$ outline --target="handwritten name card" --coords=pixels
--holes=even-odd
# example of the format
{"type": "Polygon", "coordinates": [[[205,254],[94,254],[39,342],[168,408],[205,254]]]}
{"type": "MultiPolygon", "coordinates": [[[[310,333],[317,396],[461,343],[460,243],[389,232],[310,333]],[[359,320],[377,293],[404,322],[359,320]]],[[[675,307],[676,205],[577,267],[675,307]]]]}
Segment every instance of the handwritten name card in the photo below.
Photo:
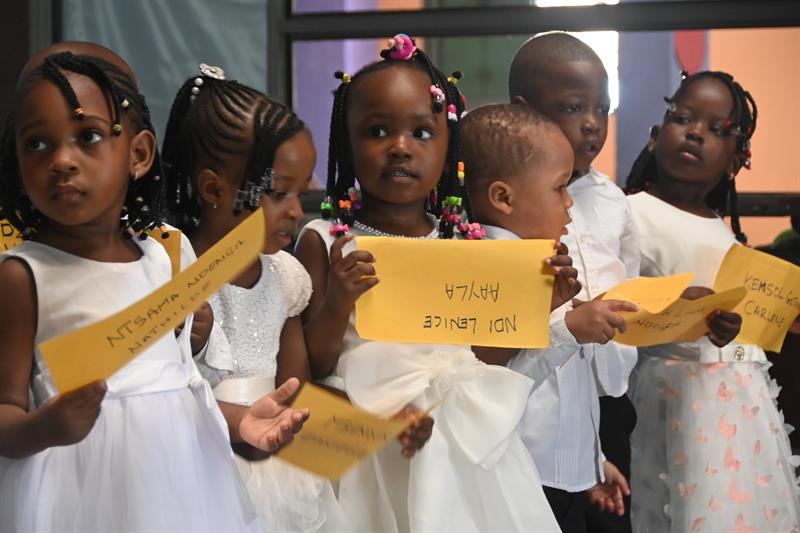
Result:
{"type": "Polygon", "coordinates": [[[627,328],[624,333],[618,333],[613,340],[622,344],[634,346],[648,346],[673,342],[694,341],[707,333],[706,317],[716,309],[731,310],[744,298],[746,291],[741,287],[735,287],[729,290],[694,300],[681,299],[680,296],[694,277],[693,273],[653,278],[642,277],[627,281],[609,290],[602,298],[624,300],[633,302],[640,306],[639,311],[631,313],[622,313],[626,321],[627,328]]]}
{"type": "MultiPolygon", "coordinates": [[[[223,285],[235,277],[255,260],[263,246],[265,235],[264,212],[259,209],[208,250],[195,262],[163,286],[119,313],[87,327],[41,343],[39,347],[59,391],[65,392],[99,379],[107,379],[164,335],[169,333],[223,285]]],[[[179,242],[179,234],[172,239],[179,242]]]]}
{"type": "Polygon", "coordinates": [[[392,342],[459,344],[487,346],[529,348],[546,347],[549,342],[549,319],[554,276],[543,265],[543,260],[554,255],[554,242],[549,240],[461,241],[457,240],[419,240],[377,237],[360,237],[355,241],[358,248],[370,251],[376,258],[375,267],[381,282],[356,300],[356,329],[362,338],[392,342]]]}
{"type": "Polygon", "coordinates": [[[409,426],[411,422],[407,420],[383,420],[355,407],[348,402],[310,383],[306,383],[293,404],[294,409],[308,408],[312,415],[305,423],[302,431],[295,435],[293,442],[278,452],[277,457],[315,474],[332,479],[338,479],[358,462],[381,449],[409,426]]]}
{"type": "Polygon", "coordinates": [[[726,254],[715,281],[715,290],[719,291],[736,286],[743,286],[747,291],[746,297],[734,310],[743,316],[742,328],[737,340],[743,343],[755,344],[767,350],[779,352],[789,328],[800,312],[800,267],[765,253],[740,245],[733,245],[726,254]]]}

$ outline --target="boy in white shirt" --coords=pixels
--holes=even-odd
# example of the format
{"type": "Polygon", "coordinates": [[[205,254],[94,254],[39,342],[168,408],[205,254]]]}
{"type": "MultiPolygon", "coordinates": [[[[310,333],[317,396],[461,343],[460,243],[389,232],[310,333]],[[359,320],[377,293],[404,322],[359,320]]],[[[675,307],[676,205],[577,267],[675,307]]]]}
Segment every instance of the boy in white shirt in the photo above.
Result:
{"type": "MultiPolygon", "coordinates": [[[[606,140],[609,108],[608,77],[600,59],[588,45],[565,32],[551,32],[533,37],[521,47],[513,59],[509,74],[510,101],[534,108],[556,123],[569,141],[575,158],[568,190],[574,201],[568,235],[562,240],[569,248],[582,288],[575,302],[590,301],[626,279],[638,276],[640,259],[638,242],[629,207],[622,191],[606,176],[590,166],[606,140]]],[[[630,473],[630,434],[635,424],[635,412],[626,395],[629,375],[637,360],[637,349],[610,342],[604,345],[585,344],[567,364],[555,371],[530,400],[540,406],[548,406],[555,435],[544,435],[537,430],[539,422],[522,423],[521,432],[533,455],[557,518],[560,511],[574,517],[561,527],[567,532],[631,532],[627,480],[630,473]],[[596,501],[602,481],[617,486],[614,490],[626,494],[625,505],[605,505],[618,516],[605,516],[587,509],[588,524],[576,517],[582,492],[588,490],[589,500],[596,501]],[[622,469],[623,478],[613,464],[622,469]]]]}
{"type": "MultiPolygon", "coordinates": [[[[595,422],[598,417],[597,396],[590,359],[582,353],[581,343],[606,343],[619,329],[624,331],[625,323],[617,311],[634,311],[637,307],[629,302],[592,300],[576,307],[569,303],[555,310],[551,316],[551,346],[546,349],[522,351],[473,347],[483,361],[501,363],[512,359],[508,366],[531,377],[536,382],[519,430],[537,464],[545,489],[556,494],[557,503],[548,496],[560,526],[564,531],[583,531],[586,491],[602,481],[595,422]],[[587,483],[572,493],[550,488],[562,468],[571,469],[569,475],[579,476],[588,470],[587,483]],[[565,401],[559,402],[558,390],[551,387],[563,383],[572,386],[565,401]],[[570,380],[547,378],[558,374],[567,374],[570,380]],[[560,498],[562,491],[568,498],[560,498]]],[[[500,239],[536,238],[557,240],[566,234],[572,200],[566,188],[573,173],[573,152],[569,142],[557,125],[542,115],[524,106],[506,104],[481,107],[469,113],[462,121],[462,157],[465,164],[467,189],[474,215],[486,231],[489,238],[500,239]]],[[[613,508],[621,503],[621,493],[615,503],[613,493],[606,487],[598,487],[598,501],[613,508]]]]}

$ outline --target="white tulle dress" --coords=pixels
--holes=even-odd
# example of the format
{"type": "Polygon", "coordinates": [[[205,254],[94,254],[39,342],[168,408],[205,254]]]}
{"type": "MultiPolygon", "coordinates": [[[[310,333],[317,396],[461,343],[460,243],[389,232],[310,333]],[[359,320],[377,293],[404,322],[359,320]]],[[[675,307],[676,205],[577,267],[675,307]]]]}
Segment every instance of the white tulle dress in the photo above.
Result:
{"type": "MultiPolygon", "coordinates": [[[[190,355],[188,334],[181,337],[180,343],[169,333],[108,380],[108,392],[102,404],[100,415],[87,437],[77,444],[50,448],[19,461],[0,457],[0,529],[4,532],[140,532],[237,531],[260,530],[260,524],[235,467],[230,449],[227,428],[207,382],[200,375],[190,355]]],[[[167,282],[171,276],[170,262],[163,247],[154,240],[136,241],[143,255],[135,262],[115,263],[91,261],[36,242],[27,242],[5,253],[0,260],[13,256],[25,261],[33,273],[38,301],[37,343],[88,325],[121,310],[167,282]]],[[[57,394],[48,370],[37,349],[31,385],[33,410],[57,394]]],[[[186,331],[192,326],[189,318],[186,331]]]]}
{"type": "MultiPolygon", "coordinates": [[[[363,461],[341,479],[339,486],[339,501],[358,531],[403,532],[543,532],[560,531],[544,495],[535,465],[515,429],[524,411],[533,382],[529,378],[500,366],[482,364],[467,346],[402,344],[366,341],[357,336],[352,314],[335,375],[355,405],[379,416],[392,416],[410,402],[423,410],[433,407],[431,415],[435,421],[431,438],[411,461],[403,459],[398,443],[392,443],[370,459],[363,461]]],[[[330,222],[317,220],[306,225],[303,231],[316,231],[330,249],[334,239],[329,232],[330,222]]],[[[343,250],[346,255],[355,248],[351,241],[343,250]]]]}

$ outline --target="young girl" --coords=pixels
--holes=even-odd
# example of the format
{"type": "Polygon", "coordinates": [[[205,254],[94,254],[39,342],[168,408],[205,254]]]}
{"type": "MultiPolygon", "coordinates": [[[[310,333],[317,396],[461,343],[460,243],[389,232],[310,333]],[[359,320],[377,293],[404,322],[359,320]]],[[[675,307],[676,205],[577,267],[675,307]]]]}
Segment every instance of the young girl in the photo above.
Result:
{"type": "Polygon", "coordinates": [[[361,531],[559,531],[544,496],[534,464],[515,432],[531,387],[530,380],[505,368],[481,364],[468,347],[371,342],[357,337],[352,315],[355,299],[378,282],[370,253],[354,249],[352,234],[427,239],[452,236],[456,224],[471,237],[480,237],[480,226],[459,223],[463,174],[458,161],[458,122],[464,106],[456,85],[458,74],[446,79],[407,35],[397,35],[382,55],[385,59],[367,66],[353,76],[337,73],[342,82],[334,97],[330,139],[328,195],[322,209],[337,218],[333,223],[321,220],[311,222],[300,236],[296,254],[309,271],[314,289],[309,306],[304,313],[314,374],[323,377],[335,369],[339,382],[354,404],[380,416],[392,416],[410,403],[422,410],[434,407],[435,424],[430,440],[409,464],[400,460],[396,447],[391,445],[341,479],[338,498],[361,531]],[[425,205],[439,211],[438,196],[446,205],[440,224],[425,205]],[[354,187],[357,176],[362,196],[359,202],[354,187]],[[352,235],[336,237],[351,227],[352,235]]]}
{"type": "MultiPolygon", "coordinates": [[[[308,184],[317,158],[308,130],[294,113],[254,89],[225,78],[222,69],[201,64],[199,76],[189,78],[177,92],[163,142],[163,155],[173,211],[182,230],[186,231],[198,256],[217,242],[255,208],[263,207],[266,218],[267,236],[262,256],[209,301],[230,345],[232,357],[219,361],[204,360],[204,369],[218,374],[214,395],[220,400],[248,405],[294,376],[302,382],[309,379],[308,357],[299,315],[307,305],[312,286],[306,270],[283,248],[289,245],[303,214],[299,197],[308,184]]],[[[347,525],[329,482],[277,460],[250,462],[236,456],[236,462],[263,523],[269,531],[345,530],[347,525]]]]}
{"type": "MultiPolygon", "coordinates": [[[[189,336],[166,335],[105,382],[99,381],[59,395],[37,344],[98,321],[141,299],[171,279],[171,264],[164,248],[145,233],[157,226],[161,185],[154,135],[147,108],[124,62],[117,57],[113,64],[96,57],[64,52],[49,56],[20,79],[15,107],[2,139],[0,151],[0,201],[9,218],[28,240],[0,257],[0,337],[0,505],[0,524],[12,531],[151,531],[246,530],[260,526],[230,456],[225,420],[189,356],[189,336]]],[[[271,452],[301,425],[304,414],[281,408],[269,397],[251,409],[230,405],[224,406],[232,440],[245,441],[271,452]]],[[[296,390],[296,381],[274,397],[283,401],[296,390]]]]}
{"type": "MultiPolygon", "coordinates": [[[[633,530],[642,533],[684,533],[689,531],[798,532],[798,499],[794,470],[798,463],[792,455],[782,417],[774,403],[778,387],[769,379],[767,359],[762,348],[733,342],[726,346],[725,337],[735,337],[740,316],[719,311],[710,318],[711,333],[697,342],[669,344],[641,349],[633,400],[640,417],[632,439],[634,458],[632,468],[633,530]]],[[[642,244],[642,276],[660,276],[695,271],[694,285],[712,287],[723,258],[729,247],[744,241],[737,216],[734,178],[742,166],[750,168],[750,139],[756,127],[757,110],[754,100],[730,75],[720,72],[701,72],[685,78],[674,95],[667,100],[668,108],[662,125],[656,129],[628,176],[628,187],[648,190],[629,197],[642,244]],[[721,218],[728,200],[732,213],[733,234],[721,218]]]]}

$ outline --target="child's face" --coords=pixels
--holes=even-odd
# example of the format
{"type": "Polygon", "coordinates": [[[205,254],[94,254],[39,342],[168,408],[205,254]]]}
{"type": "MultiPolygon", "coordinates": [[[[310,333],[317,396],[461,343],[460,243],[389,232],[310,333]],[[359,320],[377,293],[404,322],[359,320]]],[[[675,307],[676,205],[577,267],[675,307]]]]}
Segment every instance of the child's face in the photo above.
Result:
{"type": "Polygon", "coordinates": [[[604,145],[607,134],[610,99],[608,93],[608,78],[602,63],[595,61],[572,61],[553,65],[549,69],[550,78],[540,83],[535,108],[557,123],[567,138],[572,148],[574,157],[574,172],[579,175],[586,173],[604,145]]]}
{"type": "Polygon", "coordinates": [[[360,80],[350,96],[351,104],[347,118],[352,149],[355,175],[367,196],[392,204],[410,204],[426,198],[439,181],[445,165],[449,136],[445,112],[434,113],[430,90],[431,80],[424,72],[412,68],[396,67],[377,71],[360,80]]]}
{"type": "Polygon", "coordinates": [[[316,153],[310,137],[306,132],[302,131],[292,137],[279,146],[276,152],[274,162],[275,176],[272,193],[263,197],[261,204],[265,211],[267,234],[264,253],[269,254],[275,253],[291,244],[293,236],[303,216],[300,195],[307,190],[316,162],[316,153]]]}
{"type": "Polygon", "coordinates": [[[536,139],[540,145],[547,148],[542,149],[542,156],[536,164],[524,169],[509,180],[514,189],[513,212],[508,216],[509,229],[523,239],[551,239],[558,240],[567,233],[566,225],[572,222],[567,210],[574,204],[566,189],[573,171],[573,156],[571,147],[562,133],[553,128],[545,139],[536,139]]]}
{"type": "Polygon", "coordinates": [[[131,133],[127,124],[123,124],[122,135],[112,135],[112,122],[108,99],[102,91],[90,78],[69,72],[64,72],[83,109],[84,119],[78,119],[57,87],[45,78],[33,84],[22,101],[16,123],[16,147],[23,187],[33,205],[52,223],[67,226],[73,226],[105,222],[118,224],[132,170],[131,133]]]}
{"type": "Polygon", "coordinates": [[[712,78],[702,78],[693,82],[686,89],[674,112],[667,117],[658,132],[655,142],[655,154],[660,172],[670,179],[698,184],[703,183],[708,184],[709,189],[716,185],[721,177],[735,170],[736,138],[725,124],[731,115],[734,104],[733,97],[724,83],[712,78]]]}

